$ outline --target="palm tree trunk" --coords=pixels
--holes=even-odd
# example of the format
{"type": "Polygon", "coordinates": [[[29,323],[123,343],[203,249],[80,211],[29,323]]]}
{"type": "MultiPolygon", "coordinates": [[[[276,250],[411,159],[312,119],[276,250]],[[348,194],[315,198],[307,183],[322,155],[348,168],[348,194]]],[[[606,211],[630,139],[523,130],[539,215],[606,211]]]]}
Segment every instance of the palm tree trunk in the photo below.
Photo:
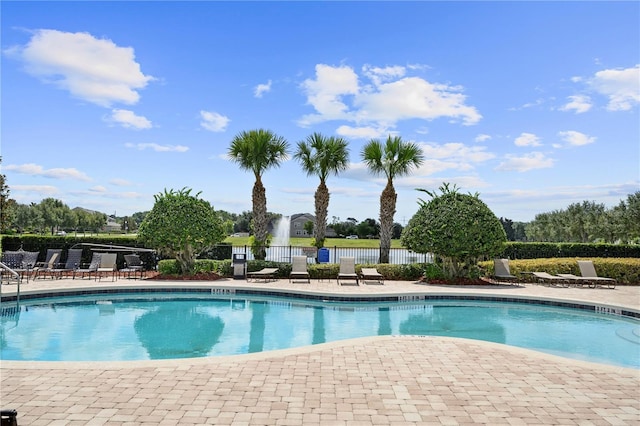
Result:
{"type": "Polygon", "coordinates": [[[379,263],[389,263],[389,255],[392,235],[393,233],[393,220],[396,210],[397,195],[394,188],[391,180],[389,180],[380,197],[380,256],[379,263]]]}
{"type": "Polygon", "coordinates": [[[264,260],[266,257],[266,249],[265,249],[267,237],[267,208],[266,191],[261,181],[261,177],[256,174],[256,180],[252,192],[254,240],[253,253],[256,260],[264,260]]]}
{"type": "Polygon", "coordinates": [[[313,229],[313,235],[315,239],[315,243],[316,247],[320,248],[324,246],[324,244],[326,233],[326,221],[330,195],[329,191],[324,181],[321,181],[315,193],[315,225],[313,229]]]}

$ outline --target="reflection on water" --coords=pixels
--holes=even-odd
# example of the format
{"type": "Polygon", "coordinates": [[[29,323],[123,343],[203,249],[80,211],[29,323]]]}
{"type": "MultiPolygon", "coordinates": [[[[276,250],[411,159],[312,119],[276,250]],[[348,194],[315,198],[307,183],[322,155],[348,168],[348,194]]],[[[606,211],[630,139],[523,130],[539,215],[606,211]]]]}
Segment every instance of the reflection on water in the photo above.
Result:
{"type": "Polygon", "coordinates": [[[639,322],[634,320],[573,310],[530,305],[451,301],[392,303],[325,303],[291,299],[246,298],[208,299],[204,296],[184,295],[154,295],[152,299],[132,299],[131,295],[111,295],[100,300],[61,299],[45,304],[25,304],[17,315],[1,317],[0,349],[3,360],[129,360],[175,358],[241,354],[303,346],[351,338],[380,335],[432,335],[478,339],[539,350],[571,357],[640,368],[640,343],[636,333],[639,322]]]}
{"type": "Polygon", "coordinates": [[[497,343],[506,343],[506,337],[504,328],[499,321],[502,313],[492,310],[470,307],[462,311],[457,307],[438,306],[433,308],[428,314],[411,315],[400,324],[400,333],[407,335],[426,335],[460,337],[491,341],[497,343]]]}
{"type": "Polygon", "coordinates": [[[147,312],[134,320],[134,328],[140,342],[145,348],[151,359],[163,359],[206,356],[218,341],[224,329],[224,322],[218,317],[213,317],[207,314],[199,312],[197,308],[182,304],[162,305],[157,309],[147,312]]]}

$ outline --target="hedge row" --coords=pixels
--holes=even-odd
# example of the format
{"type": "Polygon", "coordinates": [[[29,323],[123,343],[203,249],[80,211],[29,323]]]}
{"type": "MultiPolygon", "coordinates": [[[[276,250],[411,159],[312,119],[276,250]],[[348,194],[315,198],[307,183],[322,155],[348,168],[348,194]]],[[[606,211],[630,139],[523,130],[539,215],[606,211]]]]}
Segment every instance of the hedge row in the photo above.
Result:
{"type": "MultiPolygon", "coordinates": [[[[425,271],[430,265],[424,264],[410,264],[404,265],[382,264],[369,265],[364,264],[362,265],[356,265],[356,272],[359,273],[362,267],[375,267],[383,276],[386,280],[418,280],[424,275],[425,271]]],[[[196,262],[196,273],[203,272],[214,272],[225,277],[233,277],[233,266],[231,260],[220,260],[198,259],[196,262]]],[[[288,263],[268,261],[251,260],[247,262],[247,272],[253,272],[258,271],[264,268],[278,268],[277,277],[284,278],[288,278],[291,272],[292,265],[288,263]]],[[[311,279],[317,279],[324,278],[329,279],[335,279],[339,271],[339,264],[308,264],[308,271],[311,279]]],[[[158,264],[158,270],[160,274],[167,275],[178,275],[180,271],[177,261],[173,259],[161,260],[158,264]]]]}
{"type": "MultiPolygon", "coordinates": [[[[513,260],[509,262],[511,273],[518,276],[521,282],[536,282],[535,277],[527,272],[542,271],[552,274],[571,273],[579,276],[580,272],[577,263],[578,258],[550,258],[548,259],[525,259],[513,260]]],[[[622,285],[640,285],[640,259],[620,258],[596,258],[592,260],[599,276],[614,278],[622,285]]],[[[423,278],[434,279],[443,278],[436,264],[416,264],[404,265],[382,264],[356,265],[356,273],[363,267],[375,267],[383,276],[387,280],[409,281],[423,278]]],[[[196,272],[214,272],[224,277],[232,277],[234,272],[231,260],[218,260],[198,259],[196,263],[196,272]]],[[[247,271],[252,272],[268,267],[278,268],[277,277],[287,279],[291,271],[291,264],[267,261],[252,261],[247,261],[247,271]]],[[[336,279],[340,266],[336,264],[308,264],[308,269],[311,279],[321,278],[336,279]]],[[[159,272],[164,275],[179,275],[179,267],[177,261],[170,259],[159,261],[158,268],[159,272]]],[[[493,261],[479,262],[479,267],[484,271],[484,275],[489,276],[493,274],[493,261]]]]}
{"type": "MultiPolygon", "coordinates": [[[[66,256],[67,250],[80,243],[106,244],[136,248],[145,248],[135,240],[130,237],[116,235],[109,238],[101,237],[73,236],[69,235],[65,236],[36,236],[28,235],[26,236],[3,236],[1,241],[2,251],[18,250],[22,248],[25,251],[39,251],[40,255],[38,261],[44,262],[47,249],[63,249],[63,255],[62,262],[66,261],[66,256]]],[[[156,261],[155,256],[151,253],[139,253],[140,258],[148,269],[155,267],[156,261]]],[[[86,264],[90,263],[92,255],[92,250],[85,246],[82,256],[81,263],[86,264]]],[[[124,256],[117,256],[118,268],[124,267],[124,256]]]]}
{"type": "Polygon", "coordinates": [[[613,244],[597,243],[551,243],[543,242],[539,243],[531,242],[507,242],[503,252],[500,257],[512,259],[531,259],[554,258],[577,257],[618,258],[640,258],[640,245],[613,244]]]}
{"type": "MultiPolygon", "coordinates": [[[[532,259],[518,259],[509,261],[510,272],[518,277],[522,282],[536,282],[535,277],[527,272],[545,272],[555,275],[562,273],[568,273],[580,276],[580,271],[576,260],[592,260],[598,276],[613,278],[617,280],[618,284],[627,285],[636,285],[640,284],[640,259],[624,258],[590,258],[566,257],[564,258],[532,259]]],[[[479,266],[486,272],[486,275],[493,275],[494,261],[479,262],[479,266]]]]}

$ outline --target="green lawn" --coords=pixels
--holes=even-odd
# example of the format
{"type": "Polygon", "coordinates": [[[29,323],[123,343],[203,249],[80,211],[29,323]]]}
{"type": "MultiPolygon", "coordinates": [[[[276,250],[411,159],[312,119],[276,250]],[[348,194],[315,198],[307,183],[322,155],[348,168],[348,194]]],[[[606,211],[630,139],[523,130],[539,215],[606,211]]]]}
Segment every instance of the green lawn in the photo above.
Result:
{"type": "MultiPolygon", "coordinates": [[[[327,238],[325,241],[325,247],[358,248],[379,248],[379,239],[355,239],[355,240],[340,238],[327,238]]],[[[241,246],[248,245],[249,237],[227,237],[223,242],[230,243],[234,246],[241,246]]],[[[290,246],[301,246],[299,247],[311,246],[312,238],[290,238],[290,246]]],[[[392,248],[403,248],[399,240],[392,240],[391,245],[392,248]]]]}

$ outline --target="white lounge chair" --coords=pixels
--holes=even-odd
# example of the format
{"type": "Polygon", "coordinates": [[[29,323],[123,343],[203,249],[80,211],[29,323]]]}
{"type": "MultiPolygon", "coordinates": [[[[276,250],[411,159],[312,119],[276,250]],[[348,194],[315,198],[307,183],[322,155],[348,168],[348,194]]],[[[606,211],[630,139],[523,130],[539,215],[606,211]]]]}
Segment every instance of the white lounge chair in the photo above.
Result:
{"type": "Polygon", "coordinates": [[[58,267],[51,272],[58,278],[63,278],[64,275],[72,275],[75,270],[79,268],[81,260],[83,249],[69,249],[67,252],[67,257],[66,262],[58,267]]]}
{"type": "Polygon", "coordinates": [[[129,254],[124,256],[125,262],[125,267],[117,272],[120,276],[126,274],[126,278],[131,278],[133,274],[134,280],[139,275],[141,280],[144,275],[144,265],[138,254],[129,254]]]}
{"type": "Polygon", "coordinates": [[[383,275],[378,272],[376,268],[361,268],[360,275],[360,279],[364,282],[370,281],[375,282],[379,284],[384,284],[383,275]]]}
{"type": "Polygon", "coordinates": [[[100,280],[103,275],[107,275],[111,274],[113,282],[117,277],[117,253],[102,253],[100,257],[100,264],[96,271],[96,279],[100,280]]]}
{"type": "Polygon", "coordinates": [[[289,281],[297,279],[305,280],[310,284],[310,276],[307,267],[307,256],[293,256],[292,261],[292,270],[289,277],[289,281]]]}
{"type": "Polygon", "coordinates": [[[276,275],[278,271],[278,268],[263,268],[262,270],[247,273],[247,281],[253,279],[256,281],[260,280],[264,280],[264,282],[276,280],[276,275]]]}
{"type": "Polygon", "coordinates": [[[72,278],[75,279],[77,274],[82,278],[88,275],[90,279],[91,274],[96,274],[101,262],[101,258],[102,254],[100,253],[93,253],[91,261],[89,265],[84,267],[80,267],[74,270],[72,278]]]}
{"type": "Polygon", "coordinates": [[[55,278],[56,273],[57,269],[56,266],[59,259],[59,253],[54,252],[49,259],[48,262],[43,265],[38,267],[35,273],[34,278],[35,279],[40,276],[46,277],[48,274],[52,279],[55,278]]]}
{"type": "Polygon", "coordinates": [[[568,282],[568,278],[558,275],[553,275],[546,272],[531,272],[537,279],[539,283],[547,285],[557,285],[566,286],[568,282]]]}
{"type": "Polygon", "coordinates": [[[517,276],[511,274],[509,264],[509,259],[494,259],[494,272],[491,278],[498,283],[502,283],[513,284],[518,280],[517,276]]]}
{"type": "Polygon", "coordinates": [[[355,280],[355,284],[359,286],[359,279],[358,275],[355,270],[355,257],[340,257],[340,265],[339,272],[337,278],[337,283],[342,286],[341,280],[355,280]]]}
{"type": "Polygon", "coordinates": [[[562,277],[585,283],[590,287],[594,288],[599,285],[602,286],[607,285],[608,288],[615,289],[616,284],[616,280],[612,278],[602,277],[598,276],[592,261],[589,260],[585,261],[577,261],[580,270],[581,276],[579,276],[572,274],[558,274],[562,277]]]}

